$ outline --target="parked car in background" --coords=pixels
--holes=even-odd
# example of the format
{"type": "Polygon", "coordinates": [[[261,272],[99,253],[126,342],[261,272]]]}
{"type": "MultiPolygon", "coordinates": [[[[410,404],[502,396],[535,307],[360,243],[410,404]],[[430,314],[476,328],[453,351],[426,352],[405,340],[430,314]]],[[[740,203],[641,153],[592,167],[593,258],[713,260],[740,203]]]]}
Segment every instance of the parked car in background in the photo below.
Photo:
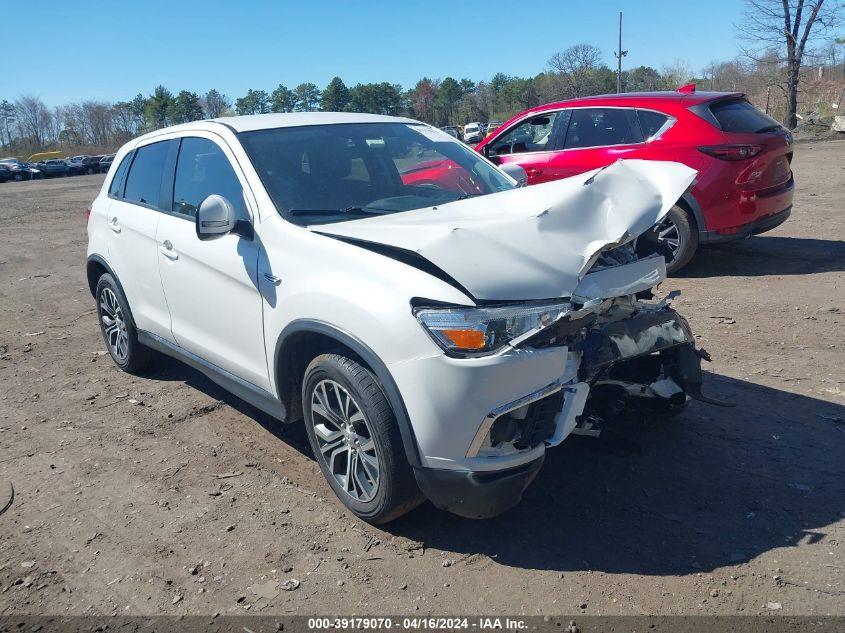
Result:
{"type": "Polygon", "coordinates": [[[485,134],[486,138],[490,136],[501,126],[502,122],[493,120],[489,123],[485,134]]]}
{"type": "Polygon", "coordinates": [[[62,159],[49,159],[47,160],[36,164],[36,168],[40,170],[45,177],[52,177],[65,176],[69,175],[69,167],[67,162],[62,159]]]}
{"type": "Polygon", "coordinates": [[[473,122],[465,125],[463,131],[463,141],[467,143],[478,143],[484,138],[481,126],[481,124],[477,122],[473,122]]]}
{"type": "Polygon", "coordinates": [[[0,163],[0,182],[6,182],[13,179],[13,175],[11,170],[7,164],[0,163]]]}
{"type": "Polygon", "coordinates": [[[454,126],[445,126],[440,129],[445,132],[454,138],[460,140],[460,132],[458,128],[454,126]]]}
{"type": "Polygon", "coordinates": [[[662,257],[636,258],[631,241],[661,218],[692,181],[696,172],[675,162],[628,161],[577,179],[527,189],[443,131],[409,119],[362,114],[314,112],[247,116],[196,122],[156,131],[126,144],[88,212],[87,278],[105,345],[118,368],[135,373],[154,360],[153,349],[183,360],[261,410],[288,423],[303,423],[316,461],[337,497],[358,517],[379,524],[397,518],[428,498],[437,506],[474,519],[493,516],[515,505],[541,468],[548,447],[557,445],[588,420],[588,432],[626,406],[671,416],[700,394],[702,356],[687,322],[664,302],[648,302],[649,290],[666,277],[662,257]],[[434,163],[449,164],[438,179],[412,179],[434,163]],[[609,215],[605,222],[579,222],[595,203],[609,215]],[[463,179],[444,179],[447,173],[461,171],[463,179]]]}
{"type": "Polygon", "coordinates": [[[69,175],[81,175],[85,173],[85,167],[83,161],[87,156],[83,155],[71,157],[72,158],[65,160],[68,164],[68,169],[69,175]]]}
{"type": "Polygon", "coordinates": [[[701,244],[739,239],[771,230],[786,220],[791,213],[794,185],[792,170],[793,138],[789,131],[752,105],[742,93],[697,92],[692,84],[673,92],[638,93],[597,96],[539,106],[515,116],[475,148],[497,164],[515,163],[526,169],[529,185],[563,178],[610,164],[620,158],[678,161],[698,171],[694,186],[686,192],[662,222],[638,241],[638,249],[664,253],[670,273],[686,265],[701,244]]]}
{"type": "Polygon", "coordinates": [[[110,168],[115,157],[115,154],[111,154],[102,157],[99,162],[99,173],[106,173],[110,168]]]}
{"type": "Polygon", "coordinates": [[[100,173],[100,161],[103,157],[103,155],[97,155],[93,156],[88,156],[82,159],[81,164],[83,169],[83,173],[88,175],[93,174],[100,173]]]}
{"type": "Polygon", "coordinates": [[[11,172],[13,180],[18,181],[29,180],[43,178],[42,172],[33,165],[29,163],[20,161],[16,158],[8,158],[0,160],[0,163],[7,165],[11,172]]]}

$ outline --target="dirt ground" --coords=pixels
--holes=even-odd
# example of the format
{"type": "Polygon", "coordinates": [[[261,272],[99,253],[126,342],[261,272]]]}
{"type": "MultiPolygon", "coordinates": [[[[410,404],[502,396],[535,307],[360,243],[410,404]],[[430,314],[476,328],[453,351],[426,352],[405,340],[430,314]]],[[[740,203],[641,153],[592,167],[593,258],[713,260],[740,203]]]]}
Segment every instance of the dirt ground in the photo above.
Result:
{"type": "Polygon", "coordinates": [[[0,498],[3,507],[8,481],[14,485],[14,503],[0,518],[0,614],[568,614],[845,614],[845,216],[845,141],[798,144],[794,166],[798,185],[792,219],[768,235],[703,251],[681,277],[668,280],[660,291],[683,290],[677,305],[713,357],[705,390],[738,404],[731,410],[695,403],[671,424],[610,428],[598,440],[577,437],[550,451],[540,474],[517,509],[488,522],[472,522],[424,506],[383,529],[370,527],[343,511],[311,458],[303,430],[275,423],[182,364],[164,359],[148,376],[134,377],[118,372],[105,352],[84,274],[86,237],[84,211],[103,180],[96,176],[0,185],[0,498]],[[296,578],[299,587],[286,592],[278,584],[296,578]]]}

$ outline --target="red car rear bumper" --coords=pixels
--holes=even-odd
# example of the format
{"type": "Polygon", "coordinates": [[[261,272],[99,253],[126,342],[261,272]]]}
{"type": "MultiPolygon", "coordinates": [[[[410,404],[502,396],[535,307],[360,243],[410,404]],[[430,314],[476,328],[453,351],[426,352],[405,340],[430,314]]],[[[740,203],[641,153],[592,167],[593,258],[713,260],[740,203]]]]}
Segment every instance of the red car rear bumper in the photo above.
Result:
{"type": "Polygon", "coordinates": [[[788,182],[774,190],[766,191],[746,191],[740,190],[738,195],[731,196],[717,205],[711,206],[702,205],[701,210],[705,226],[699,226],[699,239],[701,243],[721,242],[744,238],[771,230],[785,221],[791,213],[794,190],[794,182],[791,177],[788,182]]]}
{"type": "Polygon", "coordinates": [[[749,223],[728,230],[714,231],[699,231],[699,243],[714,243],[730,241],[745,238],[772,230],[787,220],[791,214],[792,206],[791,203],[788,207],[778,212],[761,217],[749,223]]]}

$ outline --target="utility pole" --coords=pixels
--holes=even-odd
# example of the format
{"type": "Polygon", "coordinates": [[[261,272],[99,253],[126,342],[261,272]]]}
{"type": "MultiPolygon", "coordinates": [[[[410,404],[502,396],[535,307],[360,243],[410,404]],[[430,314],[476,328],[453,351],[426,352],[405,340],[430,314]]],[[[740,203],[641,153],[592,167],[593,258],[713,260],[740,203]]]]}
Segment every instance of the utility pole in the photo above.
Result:
{"type": "Polygon", "coordinates": [[[621,73],[622,57],[626,56],[628,52],[627,50],[622,51],[622,12],[619,13],[618,38],[618,52],[614,53],[618,60],[617,67],[617,85],[616,92],[621,94],[621,73]]]}

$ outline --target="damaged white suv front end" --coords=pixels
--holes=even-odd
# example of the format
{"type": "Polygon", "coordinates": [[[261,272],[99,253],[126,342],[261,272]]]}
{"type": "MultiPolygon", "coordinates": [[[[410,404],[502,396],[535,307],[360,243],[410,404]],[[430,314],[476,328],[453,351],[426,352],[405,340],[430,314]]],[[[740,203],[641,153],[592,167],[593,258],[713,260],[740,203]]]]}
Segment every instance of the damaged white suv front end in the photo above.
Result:
{"type": "Polygon", "coordinates": [[[388,364],[403,397],[422,456],[414,474],[422,491],[436,506],[473,519],[493,516],[515,505],[541,467],[546,448],[557,445],[573,433],[597,435],[602,423],[627,413],[670,414],[683,408],[689,396],[702,398],[700,361],[707,354],[697,349],[688,323],[664,301],[652,301],[652,289],[666,278],[665,259],[657,254],[638,260],[634,248],[636,237],[658,222],[693,181],[696,172],[676,163],[621,161],[609,167],[569,179],[442,206],[438,211],[422,210],[318,228],[322,232],[371,249],[373,244],[391,247],[380,254],[410,254],[435,267],[434,272],[472,299],[474,305],[446,305],[427,297],[412,296],[413,315],[442,352],[388,364]]]}

